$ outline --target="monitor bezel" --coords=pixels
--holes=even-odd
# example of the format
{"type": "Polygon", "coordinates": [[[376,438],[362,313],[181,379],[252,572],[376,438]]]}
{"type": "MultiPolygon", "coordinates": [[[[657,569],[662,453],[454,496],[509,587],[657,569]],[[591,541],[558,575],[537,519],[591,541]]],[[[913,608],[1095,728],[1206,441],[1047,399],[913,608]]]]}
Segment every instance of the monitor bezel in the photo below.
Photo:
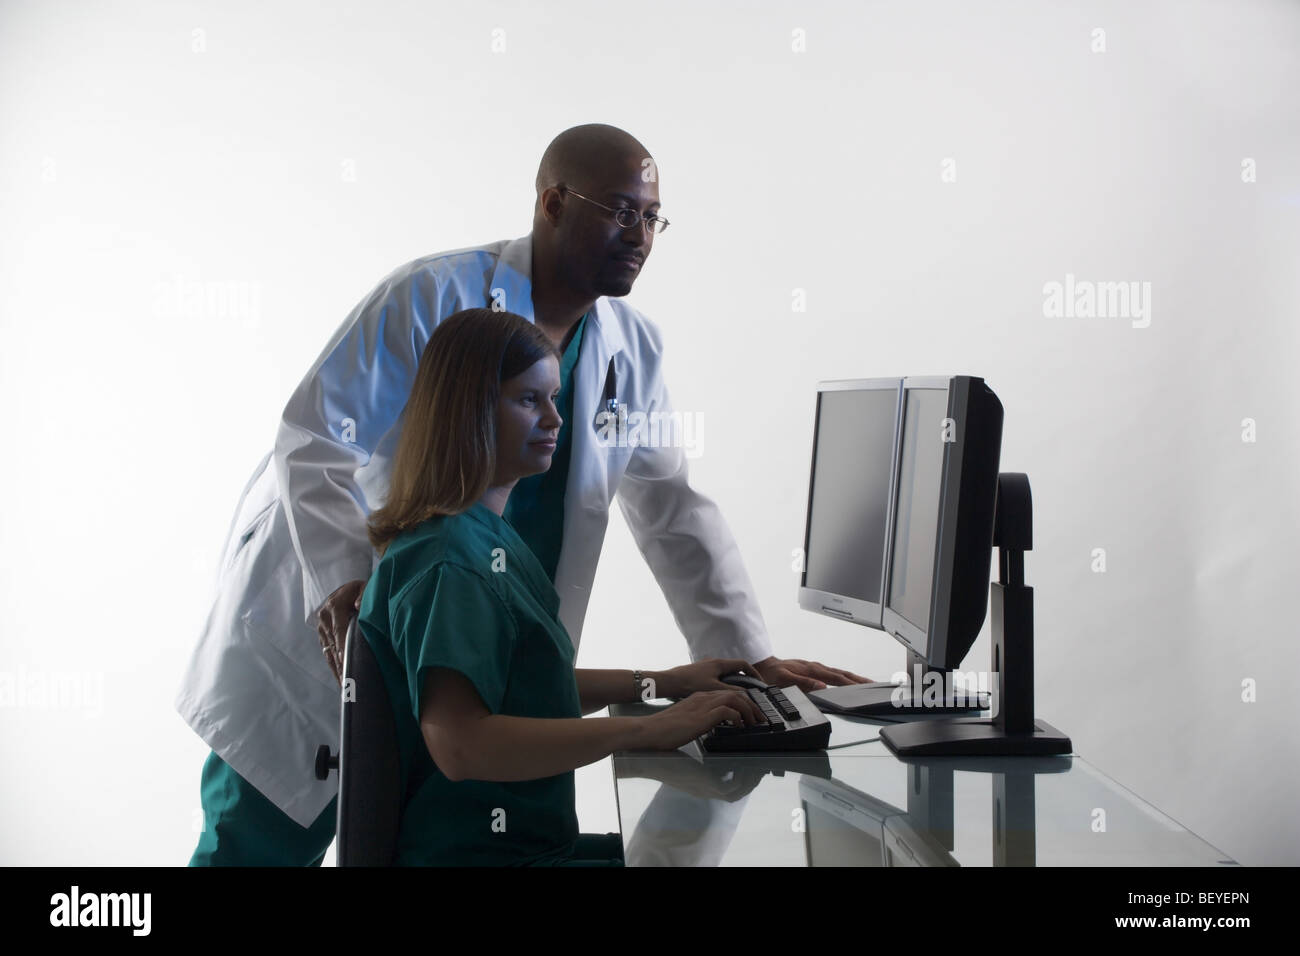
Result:
{"type": "Polygon", "coordinates": [[[814,430],[805,513],[805,521],[798,601],[801,608],[839,620],[843,620],[884,631],[882,616],[887,593],[884,589],[889,579],[889,561],[892,555],[893,520],[898,470],[899,440],[904,378],[891,377],[819,381],[814,418],[814,430]],[[881,566],[880,602],[872,602],[807,586],[807,574],[818,443],[820,436],[820,415],[823,395],[828,392],[849,391],[880,391],[893,390],[895,397],[894,420],[890,446],[890,479],[888,485],[887,515],[881,566]]]}
{"type": "Polygon", "coordinates": [[[971,376],[913,376],[903,379],[900,399],[899,432],[896,436],[896,460],[891,485],[895,490],[891,497],[890,531],[886,580],[882,589],[882,628],[932,665],[946,659],[949,621],[951,612],[951,572],[956,543],[956,529],[960,499],[959,483],[966,444],[965,435],[971,376]],[[946,442],[940,472],[940,499],[931,570],[930,600],[924,627],[916,625],[890,606],[895,544],[893,531],[897,518],[898,496],[896,490],[900,482],[901,456],[907,397],[912,390],[943,390],[947,393],[946,417],[958,423],[957,441],[946,442]]]}

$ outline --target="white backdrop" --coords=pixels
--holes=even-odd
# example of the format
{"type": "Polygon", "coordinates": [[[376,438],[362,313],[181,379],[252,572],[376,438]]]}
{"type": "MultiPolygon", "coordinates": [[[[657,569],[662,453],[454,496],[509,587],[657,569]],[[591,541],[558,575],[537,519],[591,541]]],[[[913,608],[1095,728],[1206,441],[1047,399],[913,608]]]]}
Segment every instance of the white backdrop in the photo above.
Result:
{"type": "MultiPolygon", "coordinates": [[[[1244,864],[1300,864],[1295,706],[1297,535],[1296,261],[1300,261],[1300,6],[1295,3],[663,3],[612,10],[604,3],[80,3],[0,2],[0,406],[6,413],[0,643],[0,863],[183,864],[194,846],[203,745],[171,708],[178,682],[207,610],[219,552],[240,488],[272,440],[282,404],[349,309],[389,270],[419,255],[527,233],[537,161],[553,135],[579,122],[611,122],[641,138],[659,162],[663,214],[671,219],[630,299],[663,328],[674,401],[705,422],[694,481],[720,501],[741,546],[778,650],[887,677],[904,657],[888,637],[799,611],[791,553],[801,542],[816,381],[918,373],[983,375],[1006,406],[1002,469],[1030,474],[1037,532],[1026,575],[1036,594],[1038,708],[1096,766],[1244,864]],[[1049,316],[1045,285],[1072,281],[1150,283],[1147,316],[1049,316]]],[[[580,665],[654,668],[684,662],[685,649],[655,583],[615,513],[588,617],[580,665]]],[[[581,772],[583,829],[617,828],[606,763],[581,772]]],[[[966,666],[987,667],[987,633],[966,666]]]]}

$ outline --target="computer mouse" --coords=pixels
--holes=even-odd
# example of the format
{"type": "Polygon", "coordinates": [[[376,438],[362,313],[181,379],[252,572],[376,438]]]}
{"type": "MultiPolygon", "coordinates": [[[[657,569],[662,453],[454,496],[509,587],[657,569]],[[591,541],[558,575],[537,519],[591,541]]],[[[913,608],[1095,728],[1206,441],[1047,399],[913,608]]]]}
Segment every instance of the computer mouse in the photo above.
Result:
{"type": "Polygon", "coordinates": [[[767,689],[769,685],[760,679],[743,673],[736,672],[724,675],[718,678],[724,683],[741,688],[751,688],[761,690],[767,689]]]}

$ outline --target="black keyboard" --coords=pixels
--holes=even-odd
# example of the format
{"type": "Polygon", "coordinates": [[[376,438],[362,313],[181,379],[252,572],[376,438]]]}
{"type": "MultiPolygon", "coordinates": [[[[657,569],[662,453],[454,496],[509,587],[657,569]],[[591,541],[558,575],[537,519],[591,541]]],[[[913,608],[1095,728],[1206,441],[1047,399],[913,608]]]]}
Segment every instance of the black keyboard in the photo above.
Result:
{"type": "Polygon", "coordinates": [[[697,738],[700,749],[712,753],[777,752],[821,750],[828,745],[831,729],[830,722],[798,687],[778,688],[769,686],[763,689],[742,688],[758,706],[766,719],[766,723],[736,726],[730,722],[723,723],[697,738]]]}

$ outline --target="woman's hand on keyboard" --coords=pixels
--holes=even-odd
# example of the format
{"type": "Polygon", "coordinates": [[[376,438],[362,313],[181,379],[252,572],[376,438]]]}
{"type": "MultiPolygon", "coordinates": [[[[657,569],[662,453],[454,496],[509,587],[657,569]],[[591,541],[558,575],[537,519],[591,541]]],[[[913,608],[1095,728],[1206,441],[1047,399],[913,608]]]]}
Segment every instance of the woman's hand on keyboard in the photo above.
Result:
{"type": "Polygon", "coordinates": [[[726,721],[736,724],[755,724],[765,722],[760,709],[743,690],[730,689],[695,693],[676,704],[650,717],[640,718],[646,721],[647,736],[644,745],[647,749],[673,750],[679,747],[726,721]]]}

